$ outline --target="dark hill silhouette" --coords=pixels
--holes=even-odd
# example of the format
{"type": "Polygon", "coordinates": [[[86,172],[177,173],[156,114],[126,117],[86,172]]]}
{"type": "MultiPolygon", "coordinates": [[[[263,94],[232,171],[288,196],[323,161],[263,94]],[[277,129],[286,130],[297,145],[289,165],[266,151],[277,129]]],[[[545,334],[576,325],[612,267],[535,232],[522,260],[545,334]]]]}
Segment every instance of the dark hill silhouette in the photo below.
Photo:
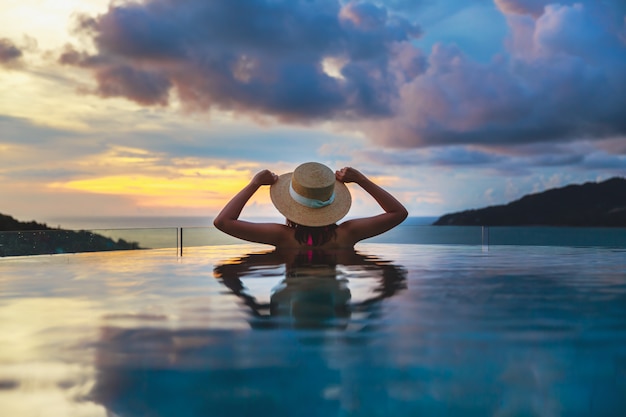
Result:
{"type": "Polygon", "coordinates": [[[33,221],[27,222],[21,222],[8,215],[0,214],[0,256],[14,256],[48,254],[86,252],[120,250],[140,249],[136,242],[128,242],[122,239],[116,241],[101,235],[84,230],[76,231],[50,228],[46,224],[33,221]]]}
{"type": "Polygon", "coordinates": [[[38,223],[34,221],[26,222],[22,222],[17,220],[9,215],[5,215],[0,213],[0,231],[17,231],[40,230],[54,230],[43,223],[38,223]]]}
{"type": "Polygon", "coordinates": [[[446,214],[432,224],[437,225],[474,225],[497,226],[570,226],[601,227],[626,227],[626,179],[619,177],[615,177],[600,183],[589,182],[579,185],[570,185],[560,188],[551,189],[540,193],[526,195],[520,199],[504,205],[490,206],[485,208],[446,214]]]}

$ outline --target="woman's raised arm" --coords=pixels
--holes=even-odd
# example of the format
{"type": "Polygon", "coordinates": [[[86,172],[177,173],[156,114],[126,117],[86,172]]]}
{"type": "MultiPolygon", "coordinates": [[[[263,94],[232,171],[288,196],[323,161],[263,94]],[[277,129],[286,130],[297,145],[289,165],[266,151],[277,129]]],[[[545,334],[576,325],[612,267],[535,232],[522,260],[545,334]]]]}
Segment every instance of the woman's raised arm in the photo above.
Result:
{"type": "Polygon", "coordinates": [[[408,212],[404,206],[394,197],[388,192],[373,182],[358,170],[350,167],[346,167],[336,172],[336,178],[340,181],[347,183],[353,182],[357,184],[373,197],[385,212],[385,213],[375,216],[357,219],[349,220],[341,224],[340,227],[353,242],[353,244],[361,240],[381,234],[396,226],[406,219],[408,212]]]}
{"type": "Polygon", "coordinates": [[[277,175],[268,170],[263,170],[256,174],[248,185],[247,185],[233,197],[215,218],[213,223],[216,228],[232,236],[248,241],[273,245],[277,245],[284,238],[286,231],[286,226],[275,223],[255,223],[239,220],[241,212],[249,200],[261,186],[274,184],[279,179],[277,175]]]}

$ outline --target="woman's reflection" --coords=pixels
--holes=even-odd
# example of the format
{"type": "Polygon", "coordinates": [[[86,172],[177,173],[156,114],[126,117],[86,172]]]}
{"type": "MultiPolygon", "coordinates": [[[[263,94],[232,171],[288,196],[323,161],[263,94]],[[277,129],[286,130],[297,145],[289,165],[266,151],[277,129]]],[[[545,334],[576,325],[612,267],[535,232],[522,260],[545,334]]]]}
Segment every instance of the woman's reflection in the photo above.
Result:
{"type": "MultiPolygon", "coordinates": [[[[111,416],[233,416],[258,414],[258,409],[271,416],[292,416],[294,410],[315,410],[314,415],[340,415],[344,407],[350,407],[351,390],[360,379],[346,359],[356,354],[364,361],[371,355],[381,355],[380,347],[367,349],[368,339],[338,341],[330,351],[324,348],[324,337],[306,337],[297,339],[298,343],[306,344],[307,349],[293,349],[292,332],[276,332],[227,330],[208,327],[130,327],[102,326],[94,363],[98,375],[93,388],[86,399],[104,405],[111,416]],[[355,345],[362,343],[362,349],[354,350],[355,345]]],[[[214,275],[246,304],[251,316],[249,322],[254,328],[342,329],[349,325],[358,326],[363,322],[369,331],[381,305],[380,300],[395,294],[407,286],[405,269],[373,257],[350,251],[335,252],[268,252],[251,254],[224,262],[214,267],[214,275]],[[261,286],[268,292],[262,297],[270,302],[260,303],[246,288],[256,278],[270,278],[273,286],[261,286]]],[[[362,390],[371,389],[377,386],[368,383],[362,390]]]]}
{"type": "Polygon", "coordinates": [[[271,328],[284,326],[298,328],[346,328],[353,312],[360,311],[373,313],[376,303],[384,298],[394,295],[397,291],[406,288],[406,272],[403,268],[377,258],[361,254],[352,249],[348,250],[323,251],[313,250],[299,251],[277,250],[266,252],[249,254],[239,258],[229,260],[214,267],[214,275],[249,307],[252,316],[251,325],[255,328],[271,328]],[[283,278],[271,290],[269,303],[258,302],[245,286],[242,280],[279,275],[279,270],[283,278]],[[358,302],[352,302],[352,295],[348,285],[349,279],[371,278],[377,283],[366,299],[358,302]]]}

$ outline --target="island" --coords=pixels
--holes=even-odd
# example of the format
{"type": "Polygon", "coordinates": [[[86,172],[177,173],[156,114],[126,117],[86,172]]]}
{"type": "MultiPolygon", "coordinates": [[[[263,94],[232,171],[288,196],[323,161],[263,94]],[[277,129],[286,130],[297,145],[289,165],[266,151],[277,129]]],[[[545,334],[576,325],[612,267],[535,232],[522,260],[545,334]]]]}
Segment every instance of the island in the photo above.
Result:
{"type": "Polygon", "coordinates": [[[141,249],[137,242],[128,242],[122,239],[115,240],[86,230],[75,231],[49,227],[44,223],[39,223],[34,221],[22,222],[8,215],[0,214],[0,257],[49,254],[106,251],[141,249]]]}
{"type": "Polygon", "coordinates": [[[449,225],[460,226],[557,226],[580,227],[626,227],[626,179],[618,176],[601,182],[589,182],[582,184],[574,184],[559,188],[550,189],[543,192],[526,195],[505,205],[498,205],[446,214],[437,219],[432,225],[441,226],[449,225]]]}

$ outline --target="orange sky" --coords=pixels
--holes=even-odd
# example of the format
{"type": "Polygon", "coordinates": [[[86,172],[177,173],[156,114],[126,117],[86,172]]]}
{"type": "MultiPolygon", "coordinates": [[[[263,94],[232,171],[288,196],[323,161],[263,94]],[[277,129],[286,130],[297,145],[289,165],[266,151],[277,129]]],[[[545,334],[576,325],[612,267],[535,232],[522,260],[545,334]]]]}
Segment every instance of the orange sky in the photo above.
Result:
{"type": "MultiPolygon", "coordinates": [[[[190,60],[140,58],[142,43],[135,55],[125,56],[123,48],[110,40],[127,35],[125,31],[107,33],[98,42],[113,42],[103,47],[87,32],[77,30],[79,16],[93,18],[102,34],[111,29],[114,16],[107,0],[69,1],[0,1],[0,211],[25,221],[78,216],[213,216],[258,170],[268,168],[280,174],[312,159],[336,168],[354,166],[385,186],[407,206],[412,216],[437,216],[447,212],[507,202],[528,193],[562,185],[623,175],[626,160],[622,125],[611,124],[625,96],[619,90],[626,65],[626,21],[611,18],[624,12],[616,2],[561,5],[514,0],[460,4],[453,2],[418,5],[416,11],[403,10],[399,1],[370,6],[364,3],[338,3],[335,15],[337,30],[351,31],[340,42],[324,44],[315,27],[303,24],[301,36],[320,41],[294,46],[271,38],[257,39],[237,59],[231,86],[213,84],[208,71],[197,73],[190,60]],[[137,83],[126,83],[119,68],[105,66],[122,59],[137,83]],[[375,60],[349,55],[365,44],[379,57],[375,60]],[[149,82],[139,90],[145,68],[171,78],[146,78],[149,82]],[[585,99],[593,90],[603,95],[603,106],[586,107],[594,98],[585,99]],[[245,90],[251,82],[268,83],[278,74],[274,84],[261,84],[256,95],[245,90]],[[73,51],[74,65],[62,64],[59,56],[73,51]],[[164,101],[159,81],[170,89],[164,101]],[[293,90],[281,91],[280,85],[290,82],[293,90]],[[311,103],[299,101],[302,95],[311,94],[311,103]],[[332,49],[354,41],[343,50],[332,49]],[[288,48],[276,55],[274,47],[288,48]],[[188,73],[182,79],[174,69],[188,73]],[[289,72],[300,64],[302,72],[289,72]],[[593,84],[604,80],[615,85],[593,84]]],[[[263,189],[244,213],[250,216],[278,216],[263,189]]],[[[352,186],[355,202],[350,217],[378,210],[376,203],[352,186]]],[[[209,48],[216,53],[238,47],[207,35],[206,44],[193,45],[199,51],[209,48]]],[[[174,18],[171,37],[145,40],[163,43],[162,54],[187,28],[174,18]]],[[[286,13],[316,16],[325,12],[285,2],[286,13]]],[[[156,11],[144,7],[146,3],[119,3],[120,10],[134,10],[140,18],[156,11]]],[[[150,15],[147,21],[160,23],[163,16],[150,15]]],[[[191,0],[180,8],[204,6],[191,0]]]]}

